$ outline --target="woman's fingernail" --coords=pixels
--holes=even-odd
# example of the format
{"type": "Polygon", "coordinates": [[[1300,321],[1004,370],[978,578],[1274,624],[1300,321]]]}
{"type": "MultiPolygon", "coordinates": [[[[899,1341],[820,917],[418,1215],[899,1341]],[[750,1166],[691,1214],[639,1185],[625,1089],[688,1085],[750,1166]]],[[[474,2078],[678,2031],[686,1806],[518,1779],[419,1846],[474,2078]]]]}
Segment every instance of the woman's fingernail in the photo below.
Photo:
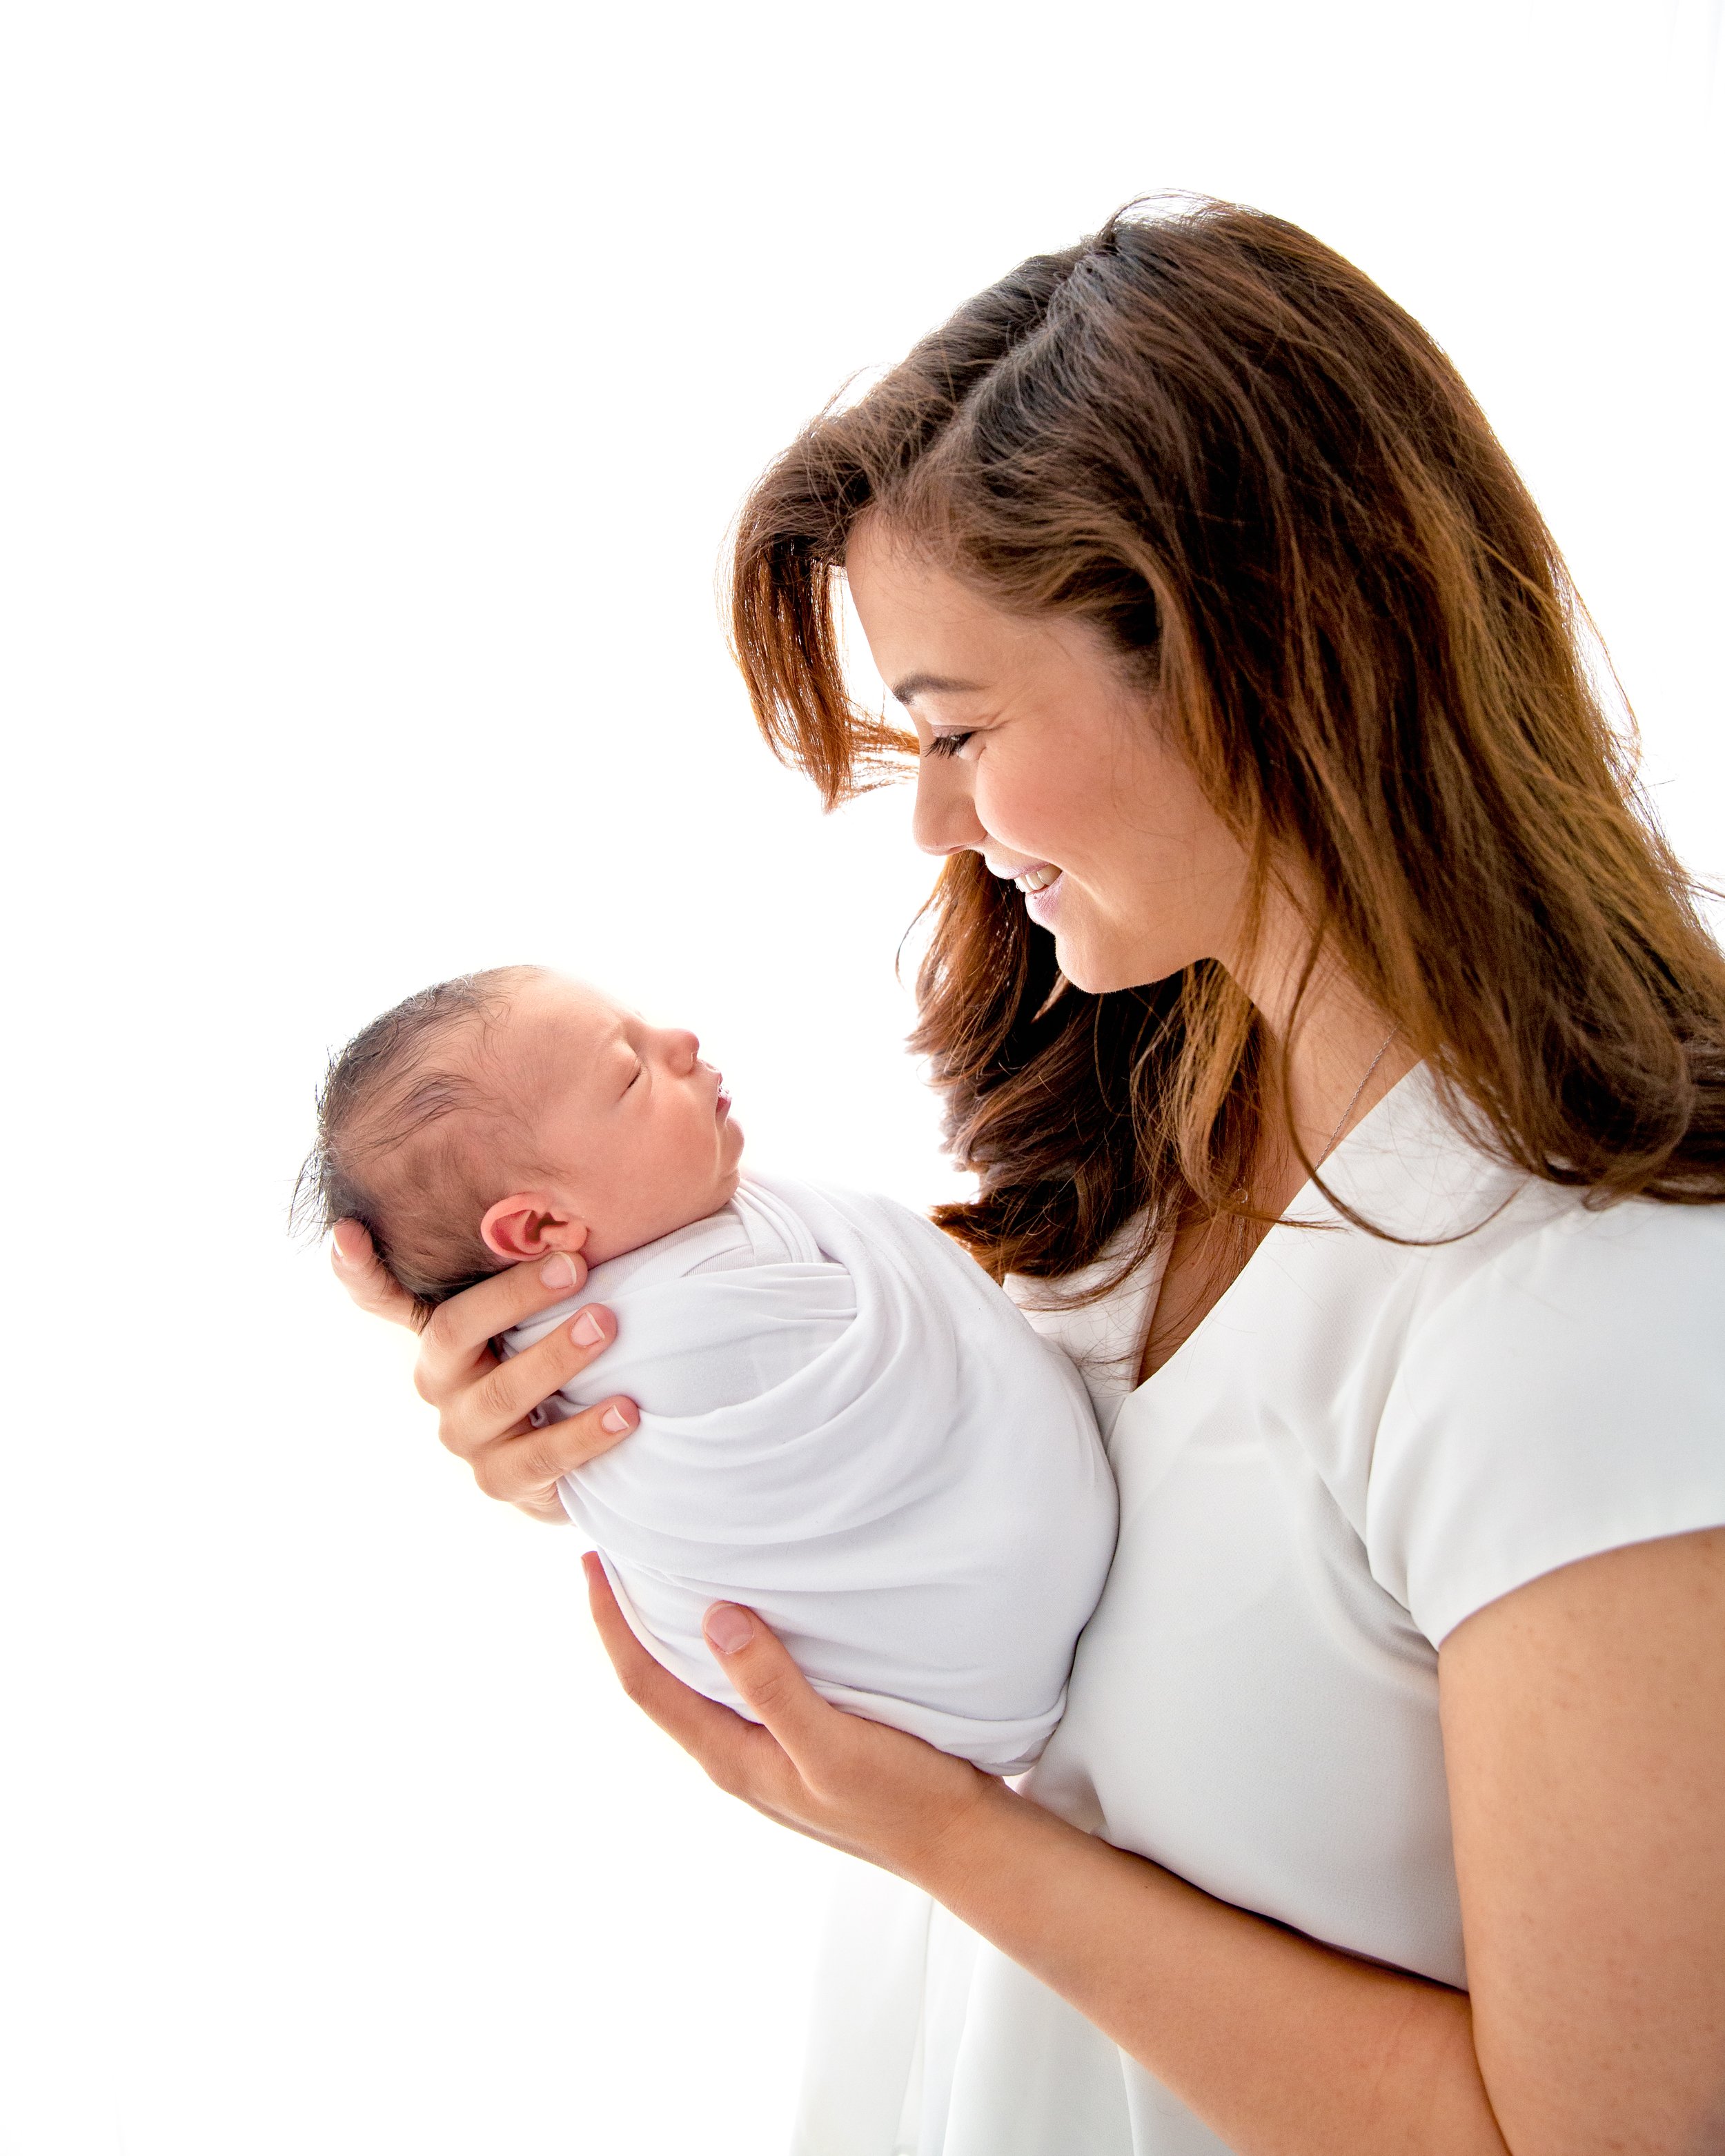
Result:
{"type": "Polygon", "coordinates": [[[559,1252],[554,1254],[540,1269],[540,1280],[548,1287],[573,1288],[577,1283],[577,1273],[573,1260],[568,1254],[559,1252]]]}
{"type": "Polygon", "coordinates": [[[622,1409],[614,1406],[606,1409],[600,1418],[600,1427],[609,1434],[621,1435],[631,1427],[629,1419],[622,1409]]]}
{"type": "Polygon", "coordinates": [[[589,1309],[583,1312],[572,1322],[570,1329],[572,1339],[579,1346],[590,1348],[604,1338],[604,1328],[593,1312],[589,1309]]]}
{"type": "Polygon", "coordinates": [[[753,1620],[747,1611],[736,1605],[722,1603],[710,1607],[703,1620],[706,1637],[720,1652],[729,1655],[740,1651],[754,1637],[753,1620]]]}

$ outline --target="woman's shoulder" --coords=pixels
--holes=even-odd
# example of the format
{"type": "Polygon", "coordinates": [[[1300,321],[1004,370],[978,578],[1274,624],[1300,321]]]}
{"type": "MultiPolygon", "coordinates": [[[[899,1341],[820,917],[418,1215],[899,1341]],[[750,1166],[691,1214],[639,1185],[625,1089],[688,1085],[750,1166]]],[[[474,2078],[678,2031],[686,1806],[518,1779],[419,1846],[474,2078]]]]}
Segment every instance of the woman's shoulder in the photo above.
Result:
{"type": "Polygon", "coordinates": [[[1725,1205],[1688,1207],[1632,1199],[1602,1207],[1574,1193],[1532,1192],[1505,1212],[1471,1263],[1446,1262],[1414,1315],[1376,1435],[1369,1483],[1367,1539],[1374,1571],[1435,1642],[1471,1610],[1542,1573],[1608,1548],[1725,1522],[1725,1205]]]}
{"type": "Polygon", "coordinates": [[[1332,1227],[1342,1222],[1369,1235],[1373,1229],[1421,1276],[1429,1293],[1438,1297],[1464,1291],[1476,1276],[1501,1282],[1528,1275],[1563,1280],[1578,1293],[1612,1279],[1650,1286],[1668,1272],[1716,1270],[1725,1259],[1725,1204],[1697,1206],[1635,1199],[1607,1203],[1589,1189],[1538,1179],[1500,1158],[1467,1102],[1446,1093],[1423,1064],[1402,1080],[1322,1167],[1320,1178],[1291,1209],[1290,1218],[1332,1227]]]}
{"type": "MultiPolygon", "coordinates": [[[[1402,1391],[1495,1422],[1513,1414],[1531,1428],[1564,1418],[1573,1429],[1613,1424],[1625,1434],[1662,1418],[1669,1430],[1704,1411],[1717,1416],[1712,1430],[1725,1433],[1725,1205],[1692,1206],[1632,1199],[1603,1206],[1580,1193],[1530,1191],[1484,1235],[1470,1265],[1465,1249],[1433,1268],[1435,1276],[1411,1322],[1401,1373],[1402,1391]]],[[[1650,1430],[1645,1440],[1656,1451],[1663,1439],[1650,1430]]]]}
{"type": "MultiPolygon", "coordinates": [[[[1635,1198],[1602,1204],[1592,1193],[1564,1193],[1563,1200],[1546,1202],[1485,1269],[1492,1280],[1538,1303],[1548,1299],[1554,1312],[1603,1301],[1645,1323],[1666,1326],[1709,1309],[1719,1315],[1725,1291],[1725,1203],[1691,1205],[1635,1198]]],[[[1725,1342],[1725,1325],[1707,1337],[1709,1346],[1725,1342]]]]}
{"type": "Polygon", "coordinates": [[[1725,1353],[1725,1204],[1677,1204],[1646,1199],[1607,1199],[1584,1188],[1554,1185],[1502,1172],[1500,1199],[1471,1231],[1433,1242],[1415,1337],[1450,1347],[1463,1335],[1480,1347],[1499,1337],[1516,1342],[1519,1352],[1569,1350],[1588,1364],[1628,1351],[1649,1354],[1656,1346],[1672,1360],[1710,1362],[1725,1353]]]}

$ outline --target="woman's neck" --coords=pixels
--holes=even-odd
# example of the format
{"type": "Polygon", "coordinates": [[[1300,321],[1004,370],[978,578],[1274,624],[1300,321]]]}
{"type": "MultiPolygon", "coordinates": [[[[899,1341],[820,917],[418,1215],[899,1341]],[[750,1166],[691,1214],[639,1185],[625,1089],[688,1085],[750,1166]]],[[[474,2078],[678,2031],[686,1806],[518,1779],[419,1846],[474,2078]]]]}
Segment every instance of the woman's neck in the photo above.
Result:
{"type": "Polygon", "coordinates": [[[1285,1211],[1307,1180],[1307,1162],[1318,1166],[1419,1060],[1395,1024],[1368,1001],[1339,968],[1315,972],[1293,1013],[1300,963],[1276,965],[1260,959],[1260,969],[1230,969],[1258,1009],[1280,1047],[1286,1042],[1286,1091],[1282,1081],[1283,1057],[1271,1057],[1252,1178],[1251,1209],[1256,1218],[1192,1216],[1177,1228],[1141,1352],[1139,1378],[1153,1375],[1196,1329],[1247,1263],[1271,1222],[1285,1211]]]}
{"type": "Polygon", "coordinates": [[[1255,1005],[1280,1052],[1271,1058],[1261,1124],[1266,1141],[1261,1182],[1278,1185],[1293,1177],[1287,1191],[1259,1190],[1260,1209],[1279,1211],[1295,1194],[1306,1174],[1298,1156],[1319,1163],[1417,1063],[1420,1057],[1393,1018],[1375,1005],[1338,961],[1322,959],[1301,989],[1308,933],[1290,902],[1268,908],[1266,927],[1250,958],[1226,969],[1255,1005]],[[1286,1142],[1290,1127],[1299,1147],[1286,1142]]]}

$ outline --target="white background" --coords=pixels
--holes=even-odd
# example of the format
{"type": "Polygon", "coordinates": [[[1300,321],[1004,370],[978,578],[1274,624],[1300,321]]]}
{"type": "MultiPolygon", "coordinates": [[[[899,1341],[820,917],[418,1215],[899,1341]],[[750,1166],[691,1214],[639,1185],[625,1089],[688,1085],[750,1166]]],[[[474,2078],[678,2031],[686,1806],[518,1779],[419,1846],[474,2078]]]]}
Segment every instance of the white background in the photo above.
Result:
{"type": "Polygon", "coordinates": [[[1028,251],[1065,243],[1146,189],[1209,189],[1304,222],[1373,274],[1452,351],[1547,508],[1640,715],[1660,808],[1697,867],[1723,875],[1717,0],[1191,4],[587,9],[508,0],[57,3],[15,10],[0,49],[0,465],[10,965],[4,1874],[0,2146],[9,2156],[275,2156],[275,2152],[773,2156],[785,2141],[817,1908],[834,1864],[730,1805],[614,1696],[583,1616],[574,1541],[479,1501],[409,1391],[408,1342],[355,1318],[283,1219],[326,1050],[403,992],[466,968],[534,958],[583,971],[704,1034],[762,1156],[927,1201],[954,1186],[911,1063],[893,952],[929,883],[891,792],[829,819],[757,743],[726,654],[712,593],[721,539],[751,476],[848,375],[881,362],[1028,251]]]}

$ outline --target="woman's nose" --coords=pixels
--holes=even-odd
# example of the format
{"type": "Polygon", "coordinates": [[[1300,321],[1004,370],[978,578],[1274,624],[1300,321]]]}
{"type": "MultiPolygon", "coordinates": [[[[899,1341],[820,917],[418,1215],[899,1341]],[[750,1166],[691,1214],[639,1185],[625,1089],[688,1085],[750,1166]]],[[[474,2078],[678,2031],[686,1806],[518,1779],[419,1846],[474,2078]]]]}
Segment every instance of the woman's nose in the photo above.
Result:
{"type": "Polygon", "coordinates": [[[922,850],[941,856],[967,849],[982,850],[988,835],[976,814],[968,767],[924,755],[919,762],[912,825],[913,840],[922,850]]]}

